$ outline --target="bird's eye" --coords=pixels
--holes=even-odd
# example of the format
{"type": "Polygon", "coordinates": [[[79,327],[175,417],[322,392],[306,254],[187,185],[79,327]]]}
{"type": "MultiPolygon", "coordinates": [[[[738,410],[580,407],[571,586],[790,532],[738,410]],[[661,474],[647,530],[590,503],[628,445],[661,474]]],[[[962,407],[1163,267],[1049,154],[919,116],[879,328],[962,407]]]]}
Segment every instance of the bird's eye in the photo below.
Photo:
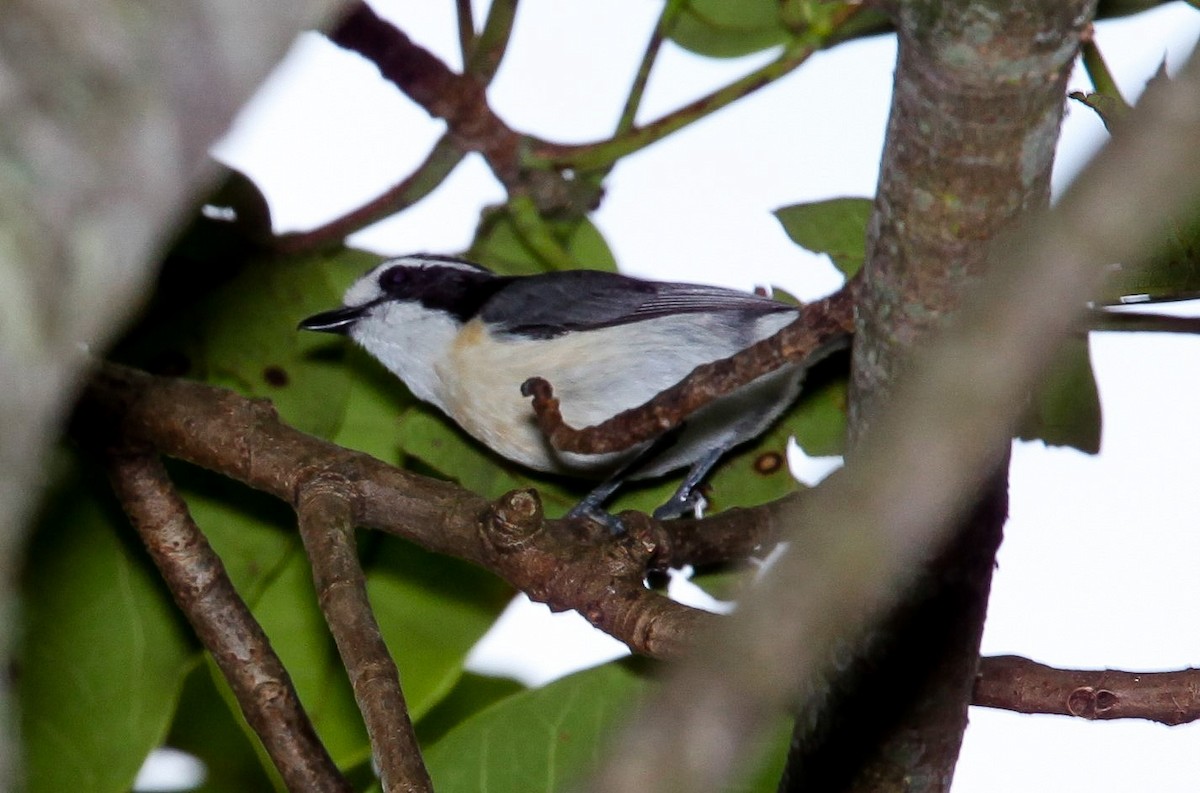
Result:
{"type": "Polygon", "coordinates": [[[389,268],[381,273],[378,280],[380,288],[385,292],[394,295],[398,295],[403,293],[409,280],[408,268],[401,265],[397,265],[389,268]]]}

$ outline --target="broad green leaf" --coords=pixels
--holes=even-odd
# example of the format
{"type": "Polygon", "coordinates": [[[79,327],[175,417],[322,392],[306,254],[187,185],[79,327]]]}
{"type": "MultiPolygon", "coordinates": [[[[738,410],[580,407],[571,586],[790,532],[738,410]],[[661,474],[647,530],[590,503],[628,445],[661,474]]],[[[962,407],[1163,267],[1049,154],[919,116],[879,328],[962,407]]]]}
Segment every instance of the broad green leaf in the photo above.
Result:
{"type": "MultiPolygon", "coordinates": [[[[476,233],[476,237],[466,255],[468,259],[482,264],[499,273],[507,275],[527,275],[540,273],[551,269],[522,238],[507,209],[501,208],[486,212],[476,233]]],[[[546,224],[557,243],[566,250],[576,267],[582,269],[616,271],[616,262],[603,236],[591,221],[585,218],[571,221],[545,220],[546,224]]]]}
{"type": "MultiPolygon", "coordinates": [[[[296,325],[305,316],[340,305],[339,295],[330,287],[327,270],[339,270],[332,262],[359,259],[345,254],[334,261],[316,257],[285,262],[260,259],[245,260],[225,280],[166,289],[140,326],[123,342],[116,357],[157,373],[190,377],[233,389],[245,395],[270,399],[284,420],[301,430],[330,438],[342,421],[349,384],[337,361],[345,347],[331,344],[327,335],[298,331],[296,325]]],[[[177,280],[195,274],[170,271],[177,280]]],[[[206,262],[188,262],[188,267],[201,268],[206,262]]]]}
{"type": "Polygon", "coordinates": [[[526,687],[513,679],[487,676],[464,671],[452,690],[416,724],[419,742],[424,746],[432,745],[469,717],[502,700],[525,691],[526,687]]]}
{"type": "Polygon", "coordinates": [[[124,517],[104,494],[104,484],[72,475],[48,497],[48,507],[29,551],[23,582],[24,628],[17,671],[28,787],[32,793],[83,790],[94,793],[127,791],[149,751],[161,744],[171,720],[183,680],[196,654],[191,638],[124,517]]]}
{"type": "Polygon", "coordinates": [[[698,54],[717,58],[738,57],[782,44],[790,38],[790,33],[780,20],[780,5],[778,0],[740,0],[736,3],[725,0],[691,0],[677,17],[668,37],[681,47],[698,54]]]}
{"type": "MultiPolygon", "coordinates": [[[[405,414],[401,422],[401,440],[404,452],[439,474],[486,498],[494,499],[514,489],[532,487],[539,491],[547,517],[559,517],[576,504],[595,485],[595,481],[556,477],[531,471],[490,452],[434,409],[427,406],[419,406],[405,414]]],[[[624,486],[607,507],[613,513],[628,510],[648,512],[665,502],[678,484],[679,476],[669,476],[646,481],[631,482],[624,486]]]]}
{"type": "Polygon", "coordinates": [[[366,453],[390,464],[397,465],[402,462],[400,434],[401,417],[417,403],[402,382],[360,348],[354,347],[349,350],[343,363],[343,373],[347,380],[348,392],[345,417],[338,431],[331,440],[338,445],[366,453]]]}
{"type": "MultiPolygon", "coordinates": [[[[654,689],[654,682],[641,671],[647,664],[636,659],[613,662],[572,675],[541,688],[513,694],[475,714],[428,747],[424,755],[438,793],[526,793],[533,790],[550,792],[572,790],[606,757],[615,730],[654,689]]],[[[781,718],[743,779],[728,788],[736,793],[765,793],[776,790],[790,737],[790,721],[781,718]]]]}
{"type": "Polygon", "coordinates": [[[398,666],[410,716],[415,722],[451,692],[462,675],[463,664],[470,649],[482,638],[511,599],[513,589],[492,574],[448,556],[431,553],[393,537],[379,536],[370,538],[373,545],[367,573],[368,593],[383,635],[398,666]]]}
{"type": "Polygon", "coordinates": [[[564,790],[578,781],[605,755],[605,741],[621,718],[629,713],[645,694],[649,683],[633,670],[636,665],[624,662],[608,664],[569,676],[542,688],[519,693],[504,699],[465,721],[427,749],[424,756],[436,789],[441,793],[521,793],[564,790]]]}
{"type": "Polygon", "coordinates": [[[827,254],[838,269],[848,278],[854,275],[861,267],[865,258],[866,230],[873,203],[869,198],[837,198],[823,201],[799,204],[778,209],[774,213],[791,239],[799,245],[813,252],[827,254]]]}
{"type": "Polygon", "coordinates": [[[1069,338],[1060,350],[1046,377],[1034,395],[1033,404],[1019,435],[1024,440],[1040,439],[1049,445],[1073,447],[1086,453],[1095,454],[1100,450],[1102,425],[1101,406],[1089,354],[1089,340],[1085,337],[1069,338]]]}
{"type": "Polygon", "coordinates": [[[323,259],[307,259],[287,263],[267,262],[249,264],[235,279],[212,295],[200,308],[200,340],[207,381],[235,389],[244,395],[269,398],[285,421],[302,430],[323,437],[332,437],[343,417],[348,385],[342,372],[334,363],[313,353],[328,343],[320,334],[297,331],[296,326],[301,319],[338,304],[337,296],[328,284],[323,259]]]}
{"type": "Polygon", "coordinates": [[[1117,302],[1121,297],[1131,295],[1144,295],[1152,299],[1165,300],[1182,297],[1191,297],[1200,292],[1200,203],[1188,212],[1174,218],[1166,225],[1154,254],[1143,267],[1118,266],[1105,289],[1104,298],[1106,302],[1117,302]]]}
{"type": "Polygon", "coordinates": [[[838,373],[826,368],[824,364],[820,364],[809,372],[799,401],[780,423],[796,440],[800,447],[810,456],[829,456],[843,454],[847,422],[847,382],[844,372],[838,373]]]}
{"type": "Polygon", "coordinates": [[[800,484],[790,475],[786,454],[790,433],[785,425],[778,425],[753,442],[741,447],[722,461],[703,489],[710,513],[737,507],[755,506],[777,499],[798,488],[800,484]]]}
{"type": "Polygon", "coordinates": [[[579,495],[565,482],[538,476],[492,453],[431,407],[420,405],[405,413],[400,422],[400,443],[405,454],[417,459],[442,476],[457,482],[469,490],[490,499],[494,499],[514,489],[532,486],[537,488],[548,515],[559,516],[578,501],[579,495]]]}

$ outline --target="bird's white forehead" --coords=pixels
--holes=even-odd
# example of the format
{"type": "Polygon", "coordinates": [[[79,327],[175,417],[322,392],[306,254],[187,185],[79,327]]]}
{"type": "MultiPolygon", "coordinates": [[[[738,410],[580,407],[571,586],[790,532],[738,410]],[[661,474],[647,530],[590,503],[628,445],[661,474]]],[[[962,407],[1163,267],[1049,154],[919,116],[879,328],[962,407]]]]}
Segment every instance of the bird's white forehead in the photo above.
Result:
{"type": "Polygon", "coordinates": [[[379,285],[379,276],[383,272],[397,266],[418,267],[437,267],[475,272],[479,272],[482,268],[467,262],[450,257],[431,254],[412,254],[395,258],[382,262],[351,285],[343,295],[343,303],[347,306],[361,305],[381,297],[383,292],[379,285]]]}

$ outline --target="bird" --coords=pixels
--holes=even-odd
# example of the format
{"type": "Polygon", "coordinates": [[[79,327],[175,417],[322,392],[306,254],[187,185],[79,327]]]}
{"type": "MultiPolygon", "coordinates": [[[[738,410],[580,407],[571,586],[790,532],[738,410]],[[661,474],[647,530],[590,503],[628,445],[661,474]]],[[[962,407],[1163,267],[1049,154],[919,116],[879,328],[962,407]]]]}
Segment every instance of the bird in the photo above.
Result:
{"type": "Polygon", "coordinates": [[[301,320],[299,329],[346,335],[400,379],[414,396],[435,406],[467,433],[503,457],[533,470],[601,481],[567,516],[591,518],[619,532],[622,524],[603,510],[603,504],[626,480],[658,477],[685,467],[689,470],[672,497],[652,514],[661,521],[693,512],[702,499],[696,489],[726,451],[761,434],[799,395],[804,368],[792,364],[769,373],[696,411],[675,431],[620,452],[583,454],[555,449],[541,431],[521,385],[536,376],[552,385],[565,422],[574,427],[591,426],[645,402],[683,379],[697,366],[727,357],[777,332],[799,317],[800,308],[767,297],[716,286],[647,280],[605,271],[569,270],[521,276],[501,275],[461,258],[434,254],[414,254],[383,261],[352,284],[345,293],[342,306],[301,320]]]}

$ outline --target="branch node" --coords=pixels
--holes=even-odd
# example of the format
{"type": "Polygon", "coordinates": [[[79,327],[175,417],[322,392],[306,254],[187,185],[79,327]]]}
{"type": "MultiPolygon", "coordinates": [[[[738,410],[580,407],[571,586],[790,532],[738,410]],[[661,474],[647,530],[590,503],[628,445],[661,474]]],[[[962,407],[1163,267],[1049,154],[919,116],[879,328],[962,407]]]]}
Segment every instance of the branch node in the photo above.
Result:
{"type": "Polygon", "coordinates": [[[543,507],[539,496],[534,489],[519,489],[508,492],[490,506],[486,518],[481,524],[481,532],[485,540],[496,551],[507,553],[517,552],[528,548],[543,528],[543,507]]]}
{"type": "Polygon", "coordinates": [[[1082,686],[1075,689],[1067,696],[1067,710],[1071,715],[1088,719],[1102,718],[1119,705],[1120,697],[1116,692],[1106,689],[1100,689],[1090,686],[1082,686]]]}

